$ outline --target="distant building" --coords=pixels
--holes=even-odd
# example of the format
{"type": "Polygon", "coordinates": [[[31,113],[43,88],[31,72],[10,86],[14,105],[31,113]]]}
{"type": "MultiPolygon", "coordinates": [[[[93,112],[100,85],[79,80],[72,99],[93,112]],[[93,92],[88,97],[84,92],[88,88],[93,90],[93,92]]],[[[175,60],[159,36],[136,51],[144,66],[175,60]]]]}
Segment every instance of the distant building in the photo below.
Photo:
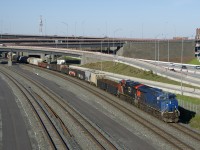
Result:
{"type": "Polygon", "coordinates": [[[197,28],[196,30],[196,34],[195,38],[196,40],[200,40],[200,28],[197,28]]]}
{"type": "Polygon", "coordinates": [[[197,57],[200,61],[200,28],[197,28],[196,31],[195,42],[196,40],[195,45],[196,43],[195,48],[195,57],[197,57]]]}
{"type": "Polygon", "coordinates": [[[173,37],[173,40],[188,40],[188,37],[173,37]]]}

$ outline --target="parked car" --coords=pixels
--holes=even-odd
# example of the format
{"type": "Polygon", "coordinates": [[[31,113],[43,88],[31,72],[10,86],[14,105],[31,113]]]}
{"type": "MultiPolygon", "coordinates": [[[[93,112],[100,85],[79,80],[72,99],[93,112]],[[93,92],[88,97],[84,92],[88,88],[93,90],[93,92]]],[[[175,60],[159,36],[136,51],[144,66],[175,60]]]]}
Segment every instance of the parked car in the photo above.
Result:
{"type": "Polygon", "coordinates": [[[187,69],[187,68],[184,64],[183,66],[182,64],[181,69],[187,69]]]}
{"type": "Polygon", "coordinates": [[[175,72],[177,71],[173,68],[171,68],[168,70],[175,72]]]}
{"type": "Polygon", "coordinates": [[[194,66],[196,67],[194,68],[199,70],[200,68],[200,66],[194,66]]]}
{"type": "Polygon", "coordinates": [[[172,63],[171,62],[169,66],[174,67],[176,65],[172,63]]]}

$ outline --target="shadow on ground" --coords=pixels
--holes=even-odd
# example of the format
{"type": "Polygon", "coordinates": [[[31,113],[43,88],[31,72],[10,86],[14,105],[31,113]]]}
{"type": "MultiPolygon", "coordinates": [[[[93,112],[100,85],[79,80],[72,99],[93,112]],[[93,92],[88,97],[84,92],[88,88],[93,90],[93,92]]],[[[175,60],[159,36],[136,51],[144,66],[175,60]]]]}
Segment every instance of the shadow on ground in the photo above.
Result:
{"type": "Polygon", "coordinates": [[[179,120],[179,122],[186,124],[188,124],[193,117],[195,117],[196,113],[192,111],[191,111],[179,106],[180,115],[179,120]]]}

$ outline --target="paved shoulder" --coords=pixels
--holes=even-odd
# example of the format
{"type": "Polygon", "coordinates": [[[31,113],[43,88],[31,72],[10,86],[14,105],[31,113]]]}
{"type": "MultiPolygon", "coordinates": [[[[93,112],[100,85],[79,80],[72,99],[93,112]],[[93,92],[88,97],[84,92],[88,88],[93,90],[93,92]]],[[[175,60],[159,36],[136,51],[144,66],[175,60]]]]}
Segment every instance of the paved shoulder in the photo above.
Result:
{"type": "Polygon", "coordinates": [[[3,135],[2,130],[2,121],[1,112],[1,108],[0,111],[0,149],[2,149],[2,133],[3,135]]]}
{"type": "Polygon", "coordinates": [[[15,98],[15,97],[5,81],[0,77],[0,149],[7,150],[13,149],[20,150],[24,149],[28,150],[31,149],[31,145],[28,134],[26,128],[25,123],[22,117],[19,109],[16,103],[15,98]]]}

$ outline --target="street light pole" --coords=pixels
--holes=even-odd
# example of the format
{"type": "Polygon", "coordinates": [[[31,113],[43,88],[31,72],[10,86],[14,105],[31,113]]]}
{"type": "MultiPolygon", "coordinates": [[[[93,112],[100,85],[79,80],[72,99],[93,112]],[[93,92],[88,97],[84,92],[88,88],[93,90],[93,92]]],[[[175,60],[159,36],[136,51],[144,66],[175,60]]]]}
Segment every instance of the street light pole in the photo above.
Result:
{"type": "Polygon", "coordinates": [[[102,70],[102,40],[101,42],[101,72],[102,70]]]}
{"type": "MultiPolygon", "coordinates": [[[[181,70],[181,95],[183,95],[183,94],[182,85],[183,87],[182,82],[183,78],[182,69],[181,70]]],[[[182,62],[183,52],[183,38],[182,36],[182,41],[181,54],[181,64],[182,66],[182,62]]]]}
{"type": "Polygon", "coordinates": [[[1,40],[2,38],[2,19],[1,21],[1,40]]]}
{"type": "Polygon", "coordinates": [[[156,62],[156,54],[157,46],[156,48],[157,43],[156,45],[156,39],[155,42],[155,64],[156,62]]]}
{"type": "Polygon", "coordinates": [[[156,38],[161,35],[159,33],[156,37],[155,35],[155,65],[157,66],[158,65],[159,57],[159,40],[156,38]],[[157,51],[158,49],[157,62],[156,64],[156,57],[157,51]],[[158,46],[157,47],[157,45],[158,45],[158,46]]]}
{"type": "Polygon", "coordinates": [[[68,47],[68,23],[67,25],[67,49],[68,47]]]}
{"type": "Polygon", "coordinates": [[[162,34],[157,34],[159,35],[155,36],[155,61],[156,63],[156,58],[157,50],[158,49],[158,55],[157,57],[158,59],[159,62],[159,40],[157,38],[162,34]],[[157,42],[158,43],[158,47],[157,49],[157,42]]]}
{"type": "Polygon", "coordinates": [[[168,40],[168,64],[169,62],[169,38],[168,40]]]}
{"type": "Polygon", "coordinates": [[[67,49],[68,47],[68,23],[62,22],[63,24],[67,26],[67,36],[66,34],[67,38],[67,49]]]}
{"type": "Polygon", "coordinates": [[[108,42],[108,49],[107,47],[108,51],[108,55],[110,52],[110,47],[111,47],[109,42],[109,38],[107,38],[108,42]]]}
{"type": "Polygon", "coordinates": [[[75,39],[76,37],[76,26],[77,22],[75,22],[75,39]]]}
{"type": "Polygon", "coordinates": [[[158,66],[159,64],[159,38],[158,40],[158,66]]]}
{"type": "Polygon", "coordinates": [[[84,27],[85,21],[86,20],[82,21],[81,26],[82,24],[82,33],[83,35],[82,36],[84,37],[84,27]]]}

